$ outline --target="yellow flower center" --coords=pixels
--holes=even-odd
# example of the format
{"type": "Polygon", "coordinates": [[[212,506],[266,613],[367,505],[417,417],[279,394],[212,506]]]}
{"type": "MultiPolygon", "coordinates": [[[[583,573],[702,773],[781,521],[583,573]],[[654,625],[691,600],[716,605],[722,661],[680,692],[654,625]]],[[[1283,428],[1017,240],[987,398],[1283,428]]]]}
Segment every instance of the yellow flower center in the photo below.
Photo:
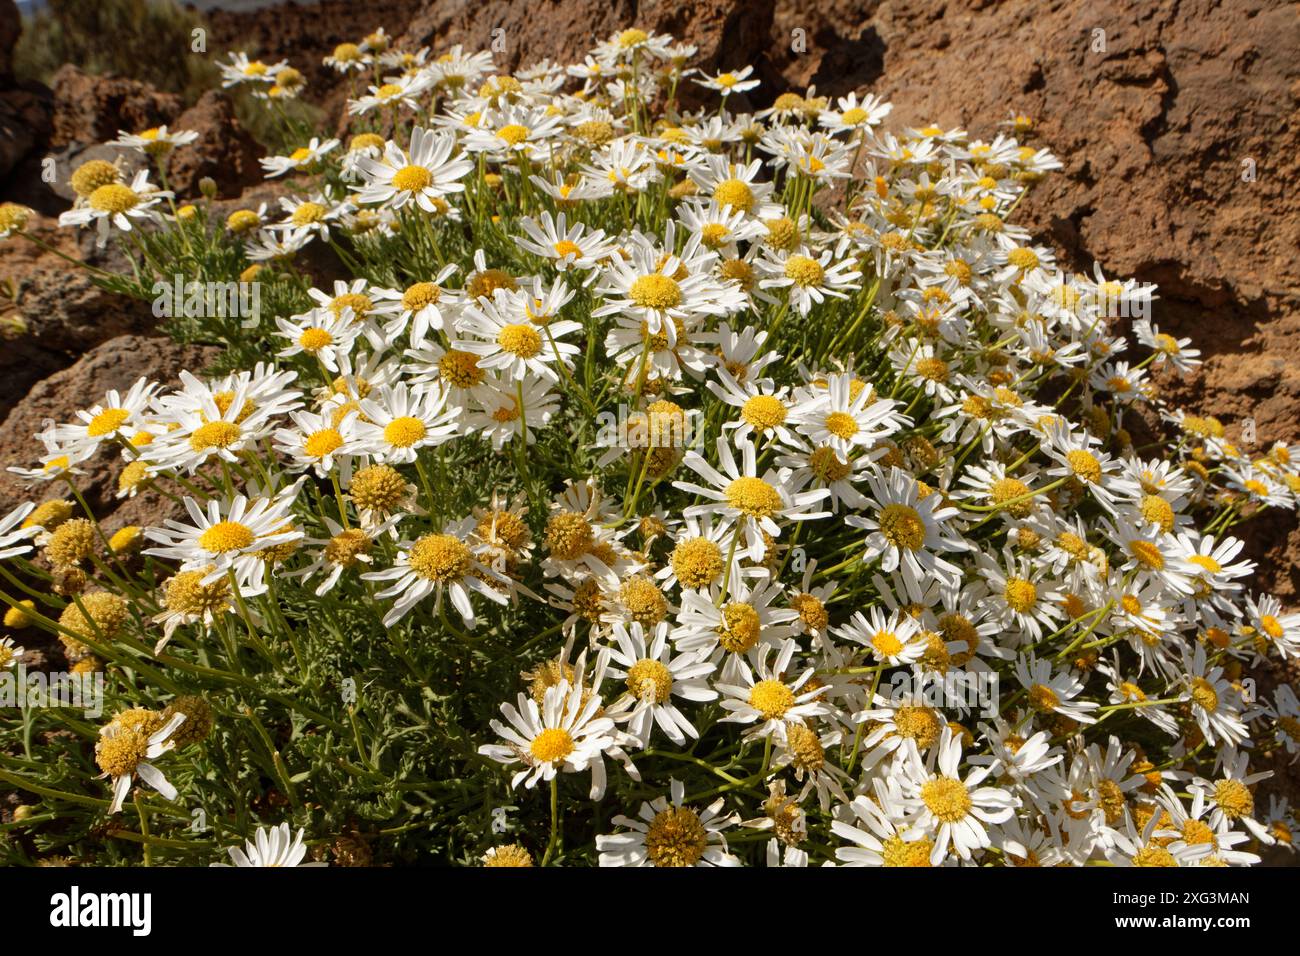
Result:
{"type": "Polygon", "coordinates": [[[1100,481],[1102,472],[1100,463],[1096,457],[1089,452],[1082,450],[1071,450],[1066,456],[1068,464],[1075,476],[1082,480],[1092,483],[1100,481]]]}
{"type": "Polygon", "coordinates": [[[858,433],[859,427],[857,421],[851,414],[843,412],[831,412],[826,417],[824,423],[827,430],[833,435],[844,440],[848,440],[858,433]]]}
{"type": "Polygon", "coordinates": [[[632,619],[649,629],[667,617],[668,608],[664,594],[652,579],[643,575],[635,575],[624,582],[620,589],[620,597],[632,619]]]}
{"type": "Polygon", "coordinates": [[[917,510],[907,505],[899,503],[891,503],[883,507],[879,516],[879,522],[881,533],[891,545],[902,550],[909,550],[913,551],[921,549],[925,541],[926,531],[924,522],[917,510]]]}
{"type": "Polygon", "coordinates": [[[645,840],[648,859],[655,867],[670,868],[692,867],[700,860],[707,848],[707,832],[696,813],[688,808],[670,807],[657,814],[647,829],[645,840]]]}
{"type": "Polygon", "coordinates": [[[1202,677],[1196,677],[1191,682],[1191,697],[1194,704],[1208,713],[1213,713],[1218,710],[1219,700],[1218,694],[1213,685],[1202,677]]]}
{"type": "Polygon", "coordinates": [[[562,761],[572,753],[575,748],[573,739],[567,730],[557,728],[546,728],[539,733],[530,744],[530,751],[534,759],[539,763],[558,762],[562,761]]]}
{"type": "Polygon", "coordinates": [[[722,610],[723,622],[717,630],[720,646],[733,653],[743,653],[756,646],[761,635],[761,624],[758,612],[751,604],[740,602],[730,602],[722,610]]]}
{"type": "Polygon", "coordinates": [[[350,567],[356,564],[360,558],[369,555],[373,544],[372,539],[363,531],[355,528],[340,532],[328,541],[324,550],[324,556],[327,562],[335,566],[350,567]]]}
{"type": "Polygon", "coordinates": [[[1131,553],[1145,567],[1152,570],[1162,570],[1165,564],[1165,560],[1157,545],[1151,542],[1140,540],[1130,541],[1129,548],[1131,553]]]}
{"type": "Polygon", "coordinates": [[[763,680],[756,683],[751,690],[748,703],[766,720],[780,719],[795,705],[795,695],[791,689],[779,681],[773,680],[763,680]]]}
{"type": "Polygon", "coordinates": [[[772,485],[760,478],[743,476],[730,482],[725,491],[726,499],[729,505],[749,517],[754,518],[770,517],[782,508],[782,500],[780,494],[772,485]]]}
{"type": "Polygon", "coordinates": [[[637,661],[628,671],[627,684],[629,691],[640,700],[647,700],[657,703],[666,703],[669,699],[673,682],[671,672],[664,664],[656,660],[646,658],[637,661]]]}
{"type": "Polygon", "coordinates": [[[1028,690],[1028,698],[1031,708],[1041,712],[1049,712],[1055,710],[1060,704],[1060,697],[1050,688],[1041,684],[1035,684],[1028,690]]]}
{"type": "Polygon", "coordinates": [[[523,324],[507,324],[498,333],[497,342],[503,350],[519,358],[526,359],[533,358],[541,351],[542,343],[541,337],[531,325],[523,324]]]}
{"type": "Polygon", "coordinates": [[[1148,845],[1140,850],[1134,856],[1132,862],[1135,867],[1177,867],[1178,863],[1170,852],[1166,849],[1157,845],[1148,845]]]}
{"type": "Polygon", "coordinates": [[[593,530],[585,516],[575,512],[561,512],[549,518],[546,530],[546,541],[550,552],[553,557],[560,560],[575,560],[587,552],[593,544],[593,530]]]}
{"type": "Polygon", "coordinates": [[[867,119],[869,114],[864,109],[857,107],[853,107],[843,112],[841,116],[842,124],[854,126],[859,125],[867,119]]]}
{"type": "Polygon", "coordinates": [[[576,243],[569,240],[562,240],[554,244],[553,249],[557,256],[561,258],[567,256],[582,257],[582,250],[576,243]]]}
{"type": "Polygon", "coordinates": [[[477,357],[470,353],[453,349],[446,352],[438,364],[438,373],[440,378],[455,387],[468,389],[481,383],[485,377],[485,371],[478,366],[477,357]]]}
{"type": "Polygon", "coordinates": [[[385,144],[385,140],[377,134],[371,133],[363,133],[357,135],[352,138],[349,144],[349,151],[355,151],[365,149],[382,149],[385,144]]]}
{"type": "Polygon", "coordinates": [[[1146,495],[1141,503],[1140,510],[1145,520],[1155,524],[1164,532],[1170,532],[1174,525],[1175,516],[1172,506],[1164,498],[1157,495],[1146,495]]]}
{"type": "Polygon", "coordinates": [[[333,343],[333,336],[329,331],[318,327],[309,327],[300,334],[298,341],[299,346],[305,351],[311,353],[317,352],[333,343]]]}
{"type": "Polygon", "coordinates": [[[103,160],[91,160],[80,166],[71,176],[71,184],[78,195],[84,197],[88,197],[94,194],[97,189],[105,185],[117,182],[120,175],[118,168],[113,164],[103,160]]]}
{"type": "Polygon", "coordinates": [[[326,215],[328,211],[323,205],[308,200],[299,205],[291,215],[290,220],[295,226],[302,226],[322,221],[326,215]]]}
{"type": "Polygon", "coordinates": [[[773,396],[765,395],[756,395],[747,400],[742,407],[742,418],[755,429],[761,432],[774,428],[784,423],[788,414],[788,410],[783,402],[773,396]]]}
{"type": "Polygon", "coordinates": [[[261,221],[256,211],[244,209],[231,213],[226,222],[227,227],[234,233],[244,233],[258,227],[261,221]]]}
{"type": "Polygon", "coordinates": [[[396,448],[410,448],[426,436],[427,430],[425,423],[421,420],[412,416],[402,416],[393,419],[384,429],[383,435],[386,442],[396,448]]]}
{"type": "Polygon", "coordinates": [[[1190,845],[1210,845],[1217,846],[1217,841],[1213,830],[1204,821],[1188,818],[1184,823],[1182,829],[1184,841],[1190,845]]]}
{"type": "Polygon", "coordinates": [[[1032,581],[1017,577],[1009,577],[1004,588],[1004,599],[1009,607],[1018,612],[1024,613],[1033,608],[1037,601],[1037,588],[1032,581]]]}
{"type": "Polygon", "coordinates": [[[842,461],[837,453],[831,448],[827,446],[819,446],[808,456],[808,464],[811,471],[824,483],[831,483],[843,480],[851,473],[852,467],[849,463],[842,461]]]}
{"type": "Polygon", "coordinates": [[[359,320],[367,314],[373,307],[372,300],[366,295],[359,293],[345,293],[332,299],[329,307],[334,316],[341,316],[346,309],[351,309],[355,319],[359,320]]]}
{"type": "Polygon", "coordinates": [[[338,449],[343,443],[343,439],[340,433],[334,428],[328,428],[315,431],[306,437],[304,448],[307,455],[314,458],[322,458],[338,449]]]}
{"type": "Polygon", "coordinates": [[[895,726],[899,735],[904,738],[913,740],[920,750],[927,750],[939,737],[942,727],[934,711],[927,707],[905,705],[898,708],[894,717],[895,726]]]}
{"type": "Polygon", "coordinates": [[[956,823],[966,818],[972,808],[972,801],[966,787],[958,780],[946,777],[939,777],[928,781],[922,786],[920,794],[923,802],[932,814],[940,821],[946,823],[956,823]]]}
{"type": "Polygon", "coordinates": [[[102,411],[91,420],[86,427],[87,435],[91,437],[100,437],[117,431],[130,417],[130,413],[127,409],[115,408],[110,408],[102,411]]]}
{"type": "Polygon", "coordinates": [[[433,181],[432,173],[426,168],[418,165],[408,165],[394,173],[392,184],[395,189],[405,192],[416,192],[429,187],[433,181]]]}
{"type": "Polygon", "coordinates": [[[1229,819],[1238,819],[1244,817],[1252,817],[1254,813],[1254,803],[1253,796],[1250,791],[1242,782],[1237,780],[1226,779],[1215,783],[1215,800],[1220,808],[1229,819]]]}
{"type": "Polygon", "coordinates": [[[472,559],[468,547],[452,534],[429,534],[421,537],[412,545],[408,559],[411,569],[420,576],[433,582],[446,583],[463,578],[471,569],[472,559]]]}
{"type": "Polygon", "coordinates": [[[825,606],[822,601],[812,594],[806,593],[797,593],[790,598],[790,607],[797,611],[803,624],[811,631],[820,632],[829,624],[829,616],[825,606]]]}
{"type": "Polygon", "coordinates": [[[205,424],[194,430],[189,439],[189,444],[194,451],[201,452],[216,448],[225,449],[236,443],[241,438],[242,434],[240,427],[235,423],[222,420],[217,420],[205,424]]]}
{"type": "Polygon", "coordinates": [[[796,223],[788,217],[781,217],[773,220],[766,220],[764,224],[767,230],[767,235],[764,240],[766,245],[775,249],[790,251],[798,245],[800,237],[796,223]]]}
{"type": "Polygon", "coordinates": [[[633,282],[629,290],[629,298],[640,307],[649,309],[664,310],[678,306],[683,299],[678,283],[671,278],[657,273],[640,277],[633,282]]]}
{"type": "Polygon", "coordinates": [[[146,758],[149,745],[148,734],[140,729],[125,729],[109,737],[101,737],[96,746],[96,760],[101,770],[113,778],[131,775],[146,758]]]}
{"type": "Polygon", "coordinates": [[[871,640],[871,647],[882,657],[891,657],[900,653],[903,649],[903,644],[898,638],[895,632],[887,630],[880,630],[875,633],[871,640]]]}
{"type": "Polygon", "coordinates": [[[508,124],[497,131],[497,136],[511,146],[516,146],[524,142],[528,139],[530,132],[528,128],[522,125],[516,124],[508,124]]]}
{"type": "Polygon", "coordinates": [[[439,301],[441,296],[441,288],[434,283],[430,282],[415,283],[404,291],[402,298],[403,308],[413,312],[417,312],[439,301]]]}
{"type": "Polygon", "coordinates": [[[895,834],[883,841],[882,862],[885,867],[931,867],[929,856],[933,849],[933,842],[925,838],[908,841],[895,834]]]}
{"type": "Polygon", "coordinates": [[[674,573],[683,587],[691,589],[703,589],[720,577],[724,569],[724,559],[719,545],[705,538],[697,537],[681,541],[671,553],[670,560],[674,573]]]}
{"type": "Polygon", "coordinates": [[[364,510],[387,512],[397,507],[407,494],[407,484],[397,470],[387,464],[377,464],[365,468],[355,473],[348,493],[358,507],[364,510]]]}
{"type": "Polygon", "coordinates": [[[713,192],[713,197],[720,205],[747,213],[752,212],[756,203],[756,199],[749,185],[741,180],[732,178],[718,183],[713,192]]]}
{"type": "Polygon", "coordinates": [[[253,544],[255,537],[251,529],[241,523],[227,520],[218,522],[208,527],[199,537],[197,542],[200,548],[210,553],[223,553],[246,549],[253,544]]]}
{"type": "Polygon", "coordinates": [[[96,188],[90,195],[88,201],[91,207],[99,211],[114,214],[124,213],[137,205],[141,198],[131,189],[121,183],[109,183],[96,188]]]}
{"type": "Polygon", "coordinates": [[[818,286],[824,281],[825,272],[822,266],[815,260],[807,256],[799,255],[792,255],[787,258],[784,269],[785,276],[801,287],[818,286]]]}
{"type": "Polygon", "coordinates": [[[636,28],[630,28],[623,31],[619,34],[618,41],[619,46],[624,49],[630,48],[646,42],[649,38],[648,34],[643,30],[636,28]]]}
{"type": "Polygon", "coordinates": [[[1276,617],[1272,615],[1266,614],[1261,616],[1260,621],[1261,629],[1271,638],[1275,640],[1280,639],[1286,631],[1276,617]]]}
{"type": "Polygon", "coordinates": [[[1025,247],[1017,247],[1007,252],[1007,259],[1009,263],[1022,271],[1026,271],[1037,267],[1039,263],[1039,257],[1032,249],[1025,247]]]}
{"type": "Polygon", "coordinates": [[[1008,512],[1017,517],[1025,517],[1032,511],[1033,503],[1032,499],[1017,500],[1029,494],[1030,488],[1023,482],[1013,478],[1002,478],[993,482],[990,487],[990,499],[993,504],[1000,507],[1005,506],[1008,512]]]}
{"type": "Polygon", "coordinates": [[[506,289],[514,292],[518,287],[517,283],[513,277],[501,269],[486,269],[480,272],[476,272],[470,279],[466,287],[468,292],[474,297],[491,298],[496,289],[506,289]]]}

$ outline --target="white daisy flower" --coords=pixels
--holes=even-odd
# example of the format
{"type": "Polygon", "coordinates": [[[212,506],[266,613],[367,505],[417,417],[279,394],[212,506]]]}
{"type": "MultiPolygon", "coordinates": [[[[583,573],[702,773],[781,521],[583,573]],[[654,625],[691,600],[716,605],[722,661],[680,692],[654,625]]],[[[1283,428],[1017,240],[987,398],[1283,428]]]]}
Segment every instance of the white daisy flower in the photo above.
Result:
{"type": "Polygon", "coordinates": [[[627,691],[609,705],[607,713],[619,722],[626,721],[629,733],[636,738],[642,748],[648,747],[653,726],[657,725],[677,746],[684,746],[688,738],[698,738],[698,731],[674,702],[673,696],[697,703],[716,700],[718,696],[705,679],[716,669],[713,664],[696,652],[674,654],[668,641],[669,627],[662,621],[654,630],[653,637],[647,641],[644,627],[635,622],[625,627],[621,622],[613,625],[611,634],[615,645],[610,651],[609,677],[626,680],[627,691]]]}
{"type": "Polygon", "coordinates": [[[744,537],[746,554],[754,561],[761,561],[767,546],[763,533],[775,538],[782,534],[777,518],[791,521],[810,520],[829,516],[829,512],[816,512],[809,510],[829,495],[826,488],[790,493],[784,474],[768,470],[760,477],[757,470],[757,455],[753,444],[747,441],[740,445],[741,459],[738,464],[727,438],[719,438],[716,445],[721,471],[714,468],[698,452],[688,451],[682,463],[708,482],[708,486],[674,480],[673,487],[710,499],[714,503],[690,506],[683,512],[687,516],[717,513],[737,522],[735,535],[744,537]]]}
{"type": "Polygon", "coordinates": [[[441,532],[425,534],[399,551],[396,563],[391,567],[363,573],[363,580],[393,582],[375,594],[378,599],[397,598],[384,618],[384,627],[390,627],[399,621],[418,603],[433,593],[435,600],[435,613],[441,613],[445,593],[467,627],[473,629],[478,621],[469,595],[475,592],[498,604],[509,604],[509,596],[493,584],[509,584],[508,579],[480,559],[485,546],[474,542],[469,535],[475,524],[471,518],[446,526],[441,532]]]}
{"type": "Polygon", "coordinates": [[[175,741],[170,738],[186,719],[185,713],[176,713],[164,724],[152,732],[137,723],[125,723],[119,718],[101,728],[95,751],[96,762],[102,771],[101,778],[111,778],[112,796],[108,813],[113,814],[120,812],[137,776],[169,801],[175,800],[177,791],[151,762],[175,747],[175,741]]]}
{"type": "Polygon", "coordinates": [[[387,463],[410,463],[416,461],[421,448],[438,446],[456,437],[461,407],[449,404],[448,391],[400,382],[396,385],[382,387],[360,402],[360,417],[356,427],[358,445],[366,452],[387,463]]]}
{"type": "Polygon", "coordinates": [[[600,866],[663,867],[733,867],[741,865],[739,859],[728,852],[724,830],[736,822],[735,815],[720,815],[726,799],[720,797],[701,812],[684,805],[685,789],[683,782],[670,778],[670,797],[660,796],[641,805],[637,820],[621,815],[613,817],[614,825],[626,828],[626,832],[596,836],[600,866]]]}
{"type": "Polygon", "coordinates": [[[584,687],[580,680],[572,685],[566,678],[547,688],[541,704],[521,693],[516,706],[504,702],[500,708],[508,723],[492,719],[491,727],[507,743],[481,746],[478,752],[498,762],[506,764],[522,763],[523,767],[513,775],[511,786],[532,789],[540,780],[551,781],[558,773],[592,771],[591,799],[599,799],[606,787],[602,753],[614,745],[614,722],[609,716],[600,716],[602,699],[584,687]]]}
{"type": "Polygon", "coordinates": [[[366,184],[356,192],[357,201],[364,203],[378,203],[400,209],[413,202],[426,212],[433,213],[440,211],[437,202],[445,196],[465,190],[460,181],[474,166],[457,148],[456,138],[451,134],[417,126],[411,132],[409,149],[404,153],[394,142],[387,143],[382,160],[360,159],[357,166],[366,184]]]}
{"type": "Polygon", "coordinates": [[[990,773],[989,768],[977,768],[961,776],[962,738],[945,726],[937,743],[923,759],[914,744],[909,743],[905,758],[900,763],[905,800],[913,825],[930,835],[934,841],[930,857],[931,865],[939,865],[947,856],[950,847],[961,860],[970,860],[974,852],[991,846],[989,828],[1010,819],[1020,801],[1002,788],[980,785],[990,773]]]}
{"type": "Polygon", "coordinates": [[[303,863],[308,850],[304,843],[304,831],[301,827],[294,835],[288,823],[282,823],[275,827],[260,827],[255,831],[253,839],[247,841],[244,848],[230,847],[227,851],[233,863],[212,863],[212,867],[299,867],[320,867],[329,865],[323,862],[303,863]]]}

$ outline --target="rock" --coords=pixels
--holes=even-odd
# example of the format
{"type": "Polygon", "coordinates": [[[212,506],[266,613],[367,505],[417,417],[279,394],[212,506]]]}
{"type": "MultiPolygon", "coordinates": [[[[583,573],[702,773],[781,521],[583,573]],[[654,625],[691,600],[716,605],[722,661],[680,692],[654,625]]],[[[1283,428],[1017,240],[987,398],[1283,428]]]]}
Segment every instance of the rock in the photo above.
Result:
{"type": "Polygon", "coordinates": [[[244,129],[236,118],[233,103],[226,94],[218,90],[209,90],[173,123],[173,129],[199,132],[199,139],[174,151],[168,162],[168,183],[178,196],[195,196],[198,191],[198,181],[205,176],[214,179],[223,195],[237,194],[244,187],[261,181],[263,172],[258,160],[265,152],[244,129]]]}
{"type": "Polygon", "coordinates": [[[50,131],[52,108],[49,92],[40,87],[0,88],[0,179],[7,177],[12,170],[46,141],[50,131]]]}
{"type": "Polygon", "coordinates": [[[155,321],[149,303],[116,295],[97,286],[86,271],[61,264],[39,266],[18,282],[16,303],[32,337],[48,349],[78,354],[111,338],[130,332],[140,332],[151,328],[155,321]]]}
{"type": "MultiPolygon", "coordinates": [[[[180,345],[160,336],[122,335],[109,339],[86,352],[76,363],[36,384],[0,424],[0,466],[34,464],[43,448],[33,437],[50,421],[71,421],[77,410],[94,404],[111,388],[127,389],[142,375],[171,384],[181,369],[203,369],[219,351],[208,346],[180,345]]],[[[116,479],[123,463],[118,454],[105,450],[82,465],[85,475],[75,476],[77,486],[99,518],[104,519],[122,504],[116,498],[116,479]]],[[[5,513],[23,500],[40,499],[59,492],[60,485],[31,487],[16,475],[0,471],[0,513],[5,513]]],[[[170,502],[147,493],[131,500],[128,515],[142,518],[150,505],[170,510],[170,502]]]]}
{"type": "MultiPolygon", "coordinates": [[[[0,273],[12,287],[14,311],[5,317],[19,320],[22,329],[10,329],[0,353],[0,416],[4,415],[34,383],[71,363],[80,354],[115,335],[152,328],[155,321],[148,304],[121,297],[95,286],[85,271],[71,266],[57,255],[25,240],[14,239],[0,244],[0,273]]],[[[60,252],[109,270],[129,269],[125,260],[113,247],[96,250],[92,236],[57,227],[56,220],[35,214],[28,226],[29,233],[60,252]]]]}
{"type": "Polygon", "coordinates": [[[742,65],[758,58],[766,47],[773,14],[773,0],[740,3],[735,0],[701,0],[689,4],[660,0],[629,5],[591,0],[521,4],[500,0],[473,3],[465,0],[428,4],[411,19],[400,45],[410,49],[428,45],[437,52],[459,42],[469,50],[492,49],[494,39],[505,45],[495,53],[499,68],[511,70],[549,58],[563,63],[578,62],[597,43],[629,27],[671,33],[679,40],[700,47],[694,64],[706,70],[742,65]]]}
{"type": "Polygon", "coordinates": [[[209,49],[247,50],[269,63],[287,59],[308,80],[304,98],[315,104],[328,99],[341,110],[348,83],[322,61],[341,42],[357,42],[381,25],[391,37],[400,37],[412,16],[425,4],[418,0],[368,0],[365,4],[351,0],[323,0],[302,4],[290,1],[276,6],[247,10],[210,9],[205,14],[209,27],[209,49]]]}
{"type": "Polygon", "coordinates": [[[158,91],[148,84],[121,78],[93,76],[71,64],[64,64],[50,81],[53,98],[53,125],[51,145],[60,146],[70,143],[96,144],[115,139],[120,131],[135,132],[165,124],[173,125],[182,111],[182,101],[178,95],[158,91]]]}

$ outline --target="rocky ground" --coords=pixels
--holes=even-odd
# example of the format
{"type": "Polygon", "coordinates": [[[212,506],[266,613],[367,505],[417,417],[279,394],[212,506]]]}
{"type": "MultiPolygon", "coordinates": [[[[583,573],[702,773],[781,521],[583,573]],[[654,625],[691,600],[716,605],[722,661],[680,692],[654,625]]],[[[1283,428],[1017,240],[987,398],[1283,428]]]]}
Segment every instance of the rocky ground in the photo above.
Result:
{"type": "MultiPolygon", "coordinates": [[[[1007,0],[824,0],[813,4],[781,0],[532,0],[526,4],[503,0],[328,0],[243,13],[211,12],[209,55],[243,48],[269,59],[286,58],[306,74],[315,99],[336,117],[345,91],[320,61],[339,42],[355,40],[381,24],[407,48],[496,47],[502,68],[580,57],[594,42],[632,24],[671,33],[700,47],[699,64],[709,69],[755,64],[765,98],[814,85],[820,95],[869,90],[893,101],[898,125],[959,124],[986,138],[1015,110],[1038,120],[1037,137],[1066,164],[1026,201],[1019,218],[1054,243],[1064,265],[1159,283],[1156,319],[1168,332],[1192,336],[1207,361],[1193,377],[1163,382],[1168,394],[1200,413],[1217,415],[1235,437],[1248,437],[1252,418],[1256,447],[1300,439],[1300,194],[1292,188],[1300,169],[1300,17],[1283,0],[1007,0]]],[[[33,231],[63,253],[99,261],[90,243],[53,227],[71,197],[64,184],[69,167],[106,152],[98,144],[119,131],[163,124],[200,131],[200,140],[172,156],[168,179],[177,192],[192,195],[201,176],[212,176],[228,200],[261,183],[257,144],[239,125],[229,98],[214,90],[187,109],[179,96],[124,78],[96,77],[66,65],[46,87],[14,81],[11,52],[20,27],[14,0],[0,0],[0,200],[21,201],[41,213],[33,231]],[[45,159],[54,160],[55,183],[41,180],[45,159]]],[[[108,294],[59,259],[24,242],[0,243],[0,321],[9,332],[0,354],[0,464],[34,459],[33,432],[142,374],[166,379],[205,362],[204,349],[179,347],[157,333],[149,308],[108,294]]],[[[1300,604],[1300,534],[1295,517],[1274,511],[1244,528],[1264,586],[1292,606],[1300,604]]],[[[146,497],[118,503],[107,467],[87,475],[90,501],[115,527],[153,519],[162,501],[146,497]]],[[[0,514],[24,494],[10,475],[0,475],[0,514]]]]}

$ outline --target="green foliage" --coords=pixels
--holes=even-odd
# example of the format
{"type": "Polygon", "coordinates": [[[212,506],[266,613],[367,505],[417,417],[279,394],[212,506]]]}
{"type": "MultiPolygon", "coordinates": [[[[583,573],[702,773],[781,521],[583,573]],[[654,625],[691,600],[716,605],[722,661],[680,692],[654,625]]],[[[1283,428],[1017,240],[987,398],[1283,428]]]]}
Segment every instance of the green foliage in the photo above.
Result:
{"type": "Polygon", "coordinates": [[[24,18],[23,31],[14,52],[15,73],[19,78],[47,82],[64,63],[71,63],[88,72],[103,75],[110,74],[146,82],[162,90],[180,93],[190,102],[212,85],[217,72],[208,54],[192,52],[193,30],[204,26],[201,17],[170,0],[51,0],[35,16],[24,18]]]}

